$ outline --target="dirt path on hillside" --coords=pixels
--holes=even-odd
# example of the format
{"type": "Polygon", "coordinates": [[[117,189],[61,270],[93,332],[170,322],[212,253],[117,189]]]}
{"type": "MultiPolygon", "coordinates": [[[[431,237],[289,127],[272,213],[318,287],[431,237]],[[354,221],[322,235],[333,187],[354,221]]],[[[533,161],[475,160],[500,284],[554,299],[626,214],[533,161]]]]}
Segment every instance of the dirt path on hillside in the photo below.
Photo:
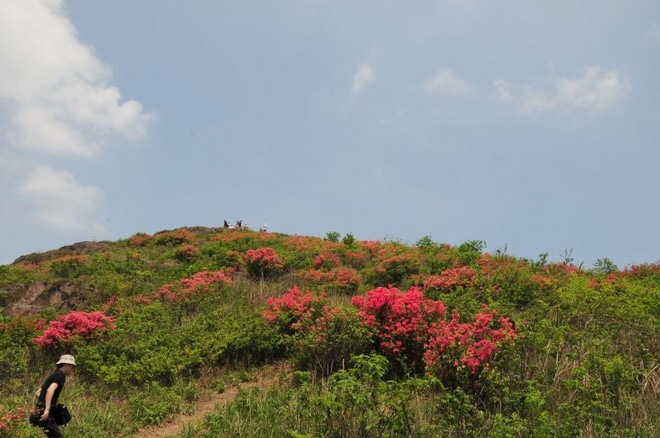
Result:
{"type": "Polygon", "coordinates": [[[282,373],[290,377],[292,370],[290,363],[283,362],[277,364],[265,366],[248,373],[249,377],[248,381],[230,385],[221,393],[209,392],[205,394],[194,404],[191,414],[183,414],[176,417],[167,423],[159,427],[147,428],[141,429],[133,435],[133,438],[171,438],[179,436],[185,425],[199,422],[203,420],[206,415],[214,411],[216,407],[224,405],[234,400],[241,389],[258,388],[269,388],[277,385],[281,378],[282,373]]]}

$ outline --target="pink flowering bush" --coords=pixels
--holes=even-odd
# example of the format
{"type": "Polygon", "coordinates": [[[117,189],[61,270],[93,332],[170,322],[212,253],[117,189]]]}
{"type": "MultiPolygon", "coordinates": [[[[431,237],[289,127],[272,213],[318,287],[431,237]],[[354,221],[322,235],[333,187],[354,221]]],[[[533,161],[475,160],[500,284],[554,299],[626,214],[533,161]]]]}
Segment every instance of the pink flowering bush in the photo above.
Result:
{"type": "Polygon", "coordinates": [[[325,295],[316,295],[310,291],[304,293],[294,286],[281,298],[268,298],[267,307],[260,315],[279,330],[284,336],[298,368],[311,370],[315,376],[326,376],[339,369],[349,362],[353,355],[367,352],[370,342],[370,331],[360,324],[354,314],[338,307],[328,305],[325,295]]]}
{"type": "Polygon", "coordinates": [[[28,409],[21,406],[14,410],[5,410],[0,404],[0,436],[19,436],[17,432],[20,428],[21,424],[28,415],[28,409]]]}
{"type": "Polygon", "coordinates": [[[396,285],[401,284],[404,280],[413,276],[420,272],[422,265],[421,259],[419,255],[414,253],[406,253],[385,257],[379,264],[374,267],[370,274],[369,279],[372,285],[385,285],[392,284],[396,285]]]}
{"type": "Polygon", "coordinates": [[[326,253],[318,254],[315,258],[313,264],[316,269],[330,270],[339,266],[341,262],[339,257],[335,253],[326,253]]]}
{"type": "Polygon", "coordinates": [[[501,317],[496,319],[497,312],[495,310],[489,311],[486,305],[483,305],[481,311],[476,315],[473,323],[460,323],[460,315],[454,311],[449,322],[443,319],[431,325],[428,332],[429,336],[424,355],[424,360],[427,373],[442,377],[452,374],[459,368],[467,369],[473,375],[483,370],[488,371],[490,360],[502,345],[513,342],[517,336],[510,319],[501,317]]]}
{"type": "Polygon", "coordinates": [[[456,268],[451,268],[444,271],[439,275],[433,275],[428,277],[424,283],[424,290],[436,290],[446,292],[454,290],[459,287],[468,287],[472,286],[477,276],[477,274],[475,270],[467,266],[463,266],[456,268]]]}
{"type": "Polygon", "coordinates": [[[251,250],[247,250],[243,255],[244,260],[245,260],[248,273],[254,278],[261,278],[270,277],[275,275],[281,273],[284,267],[284,262],[281,257],[277,254],[273,248],[267,247],[251,250]]]}
{"type": "Polygon", "coordinates": [[[105,330],[115,330],[114,319],[100,311],[89,312],[77,311],[73,311],[61,316],[55,320],[50,322],[48,327],[41,336],[34,338],[34,342],[43,347],[47,347],[56,346],[64,344],[70,344],[80,339],[88,341],[92,339],[96,334],[105,330]]]}
{"type": "Polygon", "coordinates": [[[210,286],[215,285],[225,285],[231,283],[234,270],[229,268],[227,271],[203,271],[195,273],[192,277],[182,279],[174,283],[169,283],[162,285],[154,295],[155,298],[159,298],[162,301],[188,301],[192,296],[202,292],[208,291],[210,286]]]}
{"type": "Polygon", "coordinates": [[[189,244],[185,244],[176,249],[175,256],[178,260],[184,262],[188,262],[192,261],[198,257],[199,257],[200,253],[199,249],[193,245],[189,244]]]}
{"type": "Polygon", "coordinates": [[[363,295],[353,297],[352,301],[363,324],[375,330],[378,346],[384,355],[416,371],[421,367],[429,330],[432,324],[444,316],[447,307],[441,302],[423,298],[422,290],[414,286],[407,291],[401,291],[393,286],[376,288],[363,295]]]}
{"type": "Polygon", "coordinates": [[[268,298],[267,303],[267,308],[261,313],[262,317],[272,324],[276,324],[285,332],[289,333],[302,330],[307,328],[321,317],[324,313],[325,301],[324,296],[318,296],[310,291],[303,293],[296,287],[288,290],[284,296],[277,298],[268,298]]]}
{"type": "Polygon", "coordinates": [[[514,341],[516,334],[511,321],[506,318],[495,319],[496,311],[491,311],[484,305],[473,323],[461,323],[459,314],[454,312],[450,320],[445,320],[446,306],[440,301],[423,298],[421,289],[413,287],[405,293],[391,286],[387,288],[380,287],[370,291],[363,295],[353,297],[353,302],[364,325],[373,329],[379,351],[402,368],[398,371],[419,373],[423,370],[439,377],[446,377],[465,367],[474,375],[483,370],[488,370],[490,360],[501,345],[514,341]]]}
{"type": "Polygon", "coordinates": [[[337,267],[328,271],[316,270],[307,270],[303,271],[299,274],[302,279],[308,282],[323,286],[326,291],[334,291],[342,293],[352,293],[356,291],[362,280],[360,274],[355,270],[351,268],[341,267],[337,267]]]}

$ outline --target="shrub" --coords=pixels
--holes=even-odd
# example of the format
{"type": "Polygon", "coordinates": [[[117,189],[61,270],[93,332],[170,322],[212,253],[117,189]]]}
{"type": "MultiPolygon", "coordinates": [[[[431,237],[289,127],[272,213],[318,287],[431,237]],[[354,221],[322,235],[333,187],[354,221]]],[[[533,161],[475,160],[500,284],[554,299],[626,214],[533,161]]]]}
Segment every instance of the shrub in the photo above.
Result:
{"type": "Polygon", "coordinates": [[[98,332],[115,329],[114,319],[99,311],[92,312],[74,311],[61,316],[56,320],[50,322],[48,327],[42,335],[34,338],[34,342],[43,347],[47,347],[63,345],[70,345],[80,339],[88,341],[92,339],[98,332]]]}
{"type": "Polygon", "coordinates": [[[278,255],[273,248],[267,247],[246,251],[243,256],[247,266],[247,270],[251,277],[256,279],[270,277],[274,276],[282,272],[284,266],[284,262],[278,255]]]}
{"type": "Polygon", "coordinates": [[[429,277],[424,281],[424,290],[437,290],[447,292],[455,289],[459,287],[469,287],[474,283],[477,273],[472,268],[465,266],[461,267],[455,268],[445,270],[439,275],[429,277]]]}
{"type": "Polygon", "coordinates": [[[85,256],[66,256],[51,262],[50,269],[50,273],[55,276],[63,278],[76,278],[85,272],[87,257],[85,256]]]}
{"type": "Polygon", "coordinates": [[[326,291],[333,291],[343,293],[355,293],[361,282],[361,276],[355,269],[338,267],[328,271],[314,270],[305,270],[300,273],[300,277],[304,280],[318,285],[322,285],[326,291]]]}
{"type": "Polygon", "coordinates": [[[346,246],[351,246],[355,243],[355,239],[353,235],[349,233],[342,238],[342,243],[346,246]]]}
{"type": "Polygon", "coordinates": [[[403,253],[405,254],[394,255],[383,260],[376,266],[370,274],[369,278],[372,285],[400,285],[404,280],[409,278],[420,272],[422,264],[418,255],[413,253],[403,253]]]}
{"type": "Polygon", "coordinates": [[[28,409],[25,407],[19,407],[13,410],[5,409],[0,404],[0,436],[6,437],[15,436],[19,436],[18,432],[28,415],[28,409]]]}
{"type": "Polygon", "coordinates": [[[329,270],[339,266],[341,262],[339,257],[333,253],[327,252],[317,255],[314,260],[313,266],[317,269],[329,270]]]}
{"type": "Polygon", "coordinates": [[[339,241],[340,233],[335,231],[330,232],[326,233],[326,239],[331,242],[337,242],[339,241]]]}
{"type": "Polygon", "coordinates": [[[442,302],[424,299],[421,289],[414,287],[407,291],[403,292],[393,287],[379,287],[360,296],[355,296],[352,301],[364,325],[375,330],[378,349],[387,357],[393,359],[402,367],[404,372],[420,372],[423,367],[423,359],[425,346],[431,325],[445,314],[446,308],[442,302]]]}
{"type": "Polygon", "coordinates": [[[286,336],[289,348],[299,368],[312,370],[315,375],[325,376],[343,367],[352,355],[365,352],[370,344],[370,332],[361,326],[355,315],[339,308],[328,305],[324,296],[316,296],[310,290],[304,294],[297,288],[292,288],[282,298],[269,298],[266,309],[261,313],[262,317],[286,336]]]}
{"type": "Polygon", "coordinates": [[[454,373],[457,368],[467,368],[473,375],[482,370],[488,370],[488,364],[500,345],[515,341],[516,333],[511,322],[508,318],[494,319],[497,314],[495,310],[491,311],[484,305],[481,312],[477,314],[473,323],[461,323],[459,314],[454,312],[450,321],[441,320],[431,326],[428,332],[429,336],[424,357],[427,373],[443,378],[454,373]]]}
{"type": "Polygon", "coordinates": [[[191,262],[199,256],[200,252],[196,247],[190,244],[185,244],[176,249],[175,256],[178,260],[184,262],[191,262]]]}
{"type": "Polygon", "coordinates": [[[184,228],[175,231],[171,231],[159,233],[154,236],[155,242],[156,245],[169,246],[173,247],[187,243],[191,241],[193,237],[193,233],[184,228]]]}

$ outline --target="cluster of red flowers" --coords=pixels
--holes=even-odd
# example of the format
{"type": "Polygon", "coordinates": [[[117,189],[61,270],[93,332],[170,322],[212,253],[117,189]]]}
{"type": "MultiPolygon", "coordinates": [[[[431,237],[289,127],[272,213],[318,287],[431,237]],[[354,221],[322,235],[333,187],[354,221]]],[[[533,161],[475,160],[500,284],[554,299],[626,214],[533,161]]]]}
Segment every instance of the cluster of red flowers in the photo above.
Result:
{"type": "Polygon", "coordinates": [[[388,287],[379,287],[360,296],[353,297],[352,301],[365,325],[376,329],[377,336],[384,351],[393,355],[403,354],[417,356],[411,358],[415,360],[421,360],[421,349],[426,341],[428,331],[432,323],[443,316],[446,311],[446,306],[440,301],[424,299],[421,289],[413,287],[405,293],[392,286],[388,287]]]}
{"type": "MultiPolygon", "coordinates": [[[[209,286],[215,284],[223,285],[231,283],[234,270],[233,268],[226,271],[203,271],[195,273],[192,277],[182,279],[175,283],[169,283],[162,286],[159,289],[153,296],[159,298],[165,301],[175,301],[179,299],[187,299],[192,295],[205,289],[209,286]]],[[[138,297],[135,301],[150,302],[146,297],[138,297]]]]}
{"type": "Polygon", "coordinates": [[[0,416],[0,431],[5,431],[9,430],[12,422],[23,419],[27,416],[27,409],[23,407],[19,407],[16,411],[8,411],[0,416]]]}
{"type": "Polygon", "coordinates": [[[129,238],[129,244],[132,246],[143,246],[152,239],[152,236],[148,234],[142,233],[138,233],[129,238]]]}
{"type": "Polygon", "coordinates": [[[310,291],[303,293],[295,287],[288,290],[286,294],[279,298],[268,298],[267,307],[260,315],[271,323],[280,325],[284,331],[291,330],[293,333],[311,337],[317,345],[323,342],[328,324],[341,313],[340,308],[328,306],[324,295],[317,296],[310,291]]]}
{"type": "Polygon", "coordinates": [[[660,274],[660,263],[651,263],[649,264],[633,265],[626,268],[618,273],[622,277],[635,277],[639,278],[656,275],[660,274]]]}
{"type": "Polygon", "coordinates": [[[302,322],[316,319],[319,315],[319,311],[322,309],[324,297],[315,295],[310,291],[303,293],[296,287],[288,290],[286,294],[281,297],[277,298],[270,297],[267,301],[267,308],[260,314],[271,323],[280,322],[290,325],[294,330],[300,327],[302,322]]]}
{"type": "Polygon", "coordinates": [[[316,256],[313,263],[314,267],[318,269],[324,269],[329,270],[338,266],[341,264],[341,260],[335,253],[326,252],[316,256]]]}
{"type": "Polygon", "coordinates": [[[535,283],[540,286],[550,286],[556,284],[558,281],[558,279],[554,277],[548,275],[540,274],[532,274],[530,277],[531,281],[535,283]]]}
{"type": "Polygon", "coordinates": [[[368,292],[364,295],[353,297],[353,302],[364,325],[374,328],[380,346],[385,354],[392,357],[402,356],[411,361],[423,361],[428,372],[442,375],[449,370],[467,366],[473,374],[482,369],[488,370],[488,363],[500,345],[515,340],[516,333],[510,320],[504,317],[495,322],[496,311],[491,311],[484,305],[473,323],[460,323],[460,314],[454,313],[450,321],[443,319],[447,309],[441,301],[424,299],[420,288],[412,287],[407,293],[391,287],[385,288],[378,288],[368,292]]]}
{"type": "Polygon", "coordinates": [[[497,314],[496,310],[489,311],[486,305],[482,305],[481,313],[477,314],[473,323],[461,323],[459,314],[454,312],[450,321],[441,320],[431,326],[424,356],[427,372],[441,375],[445,373],[448,365],[455,367],[463,366],[469,368],[472,373],[476,373],[480,368],[488,369],[488,362],[497,350],[499,346],[507,342],[513,342],[517,336],[510,319],[501,317],[498,322],[499,328],[493,328],[495,318],[497,314]]]}
{"type": "Polygon", "coordinates": [[[253,274],[260,275],[273,273],[282,270],[284,266],[284,262],[278,255],[273,248],[265,247],[246,251],[243,256],[244,259],[247,264],[248,271],[253,274]]]}
{"type": "Polygon", "coordinates": [[[170,245],[172,246],[182,244],[191,241],[194,235],[191,231],[185,228],[182,228],[177,230],[158,233],[154,236],[156,244],[163,245],[170,245]]]}
{"type": "Polygon", "coordinates": [[[338,267],[328,271],[314,270],[310,270],[302,271],[300,275],[304,280],[319,284],[328,285],[334,287],[345,289],[353,289],[357,288],[361,281],[361,277],[359,273],[352,268],[338,267]]]}
{"type": "Polygon", "coordinates": [[[364,268],[367,264],[369,260],[370,256],[369,254],[363,251],[357,250],[356,251],[346,250],[345,255],[346,264],[354,268],[359,269],[364,268]]]}
{"type": "Polygon", "coordinates": [[[102,329],[114,329],[114,319],[100,311],[90,312],[74,311],[61,316],[57,319],[50,322],[48,327],[42,335],[34,338],[34,342],[42,347],[51,346],[74,341],[81,338],[88,340],[92,338],[94,333],[102,329]]]}
{"type": "Polygon", "coordinates": [[[433,275],[428,277],[424,283],[424,289],[438,289],[444,291],[450,291],[460,286],[463,287],[468,287],[472,285],[478,274],[471,268],[467,266],[460,266],[462,267],[448,269],[444,271],[439,275],[433,275]]]}
{"type": "Polygon", "coordinates": [[[176,252],[176,256],[179,260],[186,261],[190,261],[195,259],[200,253],[199,249],[193,245],[189,244],[185,244],[178,248],[176,252]]]}

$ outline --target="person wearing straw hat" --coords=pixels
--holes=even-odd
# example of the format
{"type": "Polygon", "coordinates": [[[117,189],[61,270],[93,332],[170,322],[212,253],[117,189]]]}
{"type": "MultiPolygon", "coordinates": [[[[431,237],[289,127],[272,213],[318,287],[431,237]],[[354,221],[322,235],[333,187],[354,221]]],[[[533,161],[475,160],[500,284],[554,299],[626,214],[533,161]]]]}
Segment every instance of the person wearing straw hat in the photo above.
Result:
{"type": "Polygon", "coordinates": [[[35,396],[37,398],[36,409],[36,413],[41,414],[38,420],[38,426],[42,428],[48,437],[61,438],[63,437],[56,422],[52,416],[52,408],[57,404],[59,396],[64,386],[67,377],[72,375],[76,365],[74,356],[69,354],[63,354],[56,363],[57,369],[48,377],[40,388],[36,391],[35,396]]]}

